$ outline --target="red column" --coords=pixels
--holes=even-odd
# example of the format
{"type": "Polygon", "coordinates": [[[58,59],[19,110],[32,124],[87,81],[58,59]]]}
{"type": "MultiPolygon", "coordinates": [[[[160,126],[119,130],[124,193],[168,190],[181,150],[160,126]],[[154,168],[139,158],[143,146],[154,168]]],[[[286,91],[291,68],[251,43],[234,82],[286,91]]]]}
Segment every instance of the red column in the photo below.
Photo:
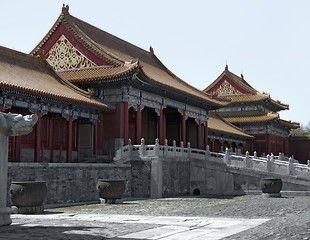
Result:
{"type": "Polygon", "coordinates": [[[50,151],[50,162],[53,162],[53,132],[54,134],[53,127],[53,122],[52,117],[50,117],[49,122],[49,136],[48,143],[50,151]]]}
{"type": "Polygon", "coordinates": [[[198,137],[197,142],[197,148],[200,149],[201,149],[202,142],[201,127],[201,123],[199,119],[199,123],[197,127],[197,139],[198,137]]]}
{"type": "Polygon", "coordinates": [[[183,141],[184,145],[185,148],[187,146],[186,137],[186,123],[185,114],[185,110],[183,110],[183,114],[181,120],[181,140],[183,141]]]}
{"type": "Polygon", "coordinates": [[[167,138],[166,135],[166,111],[163,111],[163,139],[165,140],[167,138]]]}
{"type": "Polygon", "coordinates": [[[266,134],[266,139],[265,137],[266,141],[266,155],[269,154],[271,154],[271,141],[270,134],[266,134]]]}
{"type": "Polygon", "coordinates": [[[0,105],[0,112],[3,112],[3,105],[0,105]]]}
{"type": "MultiPolygon", "coordinates": [[[[205,145],[204,147],[205,149],[208,144],[208,123],[206,120],[205,124],[204,133],[204,145],[205,145]]],[[[213,146],[209,146],[211,150],[211,148],[213,146]]]]}
{"type": "Polygon", "coordinates": [[[35,149],[34,160],[35,162],[39,162],[40,160],[40,151],[41,135],[41,113],[38,109],[37,113],[38,119],[36,124],[35,141],[35,149]]]}
{"type": "Polygon", "coordinates": [[[141,109],[141,105],[138,104],[137,106],[136,119],[136,135],[135,144],[139,144],[141,140],[142,136],[142,118],[141,109]]]}
{"type": "Polygon", "coordinates": [[[142,123],[141,118],[142,120],[141,111],[141,106],[139,105],[137,105],[136,120],[136,135],[135,144],[140,144],[141,140],[141,135],[142,123]]]}
{"type": "Polygon", "coordinates": [[[158,132],[159,144],[162,145],[164,144],[163,133],[163,110],[162,105],[160,111],[160,116],[158,118],[158,132]]]}
{"type": "Polygon", "coordinates": [[[67,152],[66,161],[67,163],[71,163],[72,161],[72,124],[73,126],[72,116],[69,116],[68,123],[67,132],[68,130],[67,147],[67,152]]]}
{"type": "Polygon", "coordinates": [[[16,148],[15,149],[15,155],[16,153],[14,161],[20,162],[18,161],[20,161],[21,151],[21,138],[20,136],[16,136],[15,139],[16,148]]]}
{"type": "Polygon", "coordinates": [[[97,120],[94,126],[94,148],[95,160],[97,163],[98,148],[98,122],[97,120]]]}
{"type": "Polygon", "coordinates": [[[101,114],[100,117],[100,122],[99,126],[100,126],[98,130],[98,139],[99,137],[98,142],[99,146],[97,147],[103,149],[104,141],[104,135],[103,120],[103,114],[101,114]]]}
{"type": "Polygon", "coordinates": [[[284,138],[282,138],[282,151],[281,151],[284,155],[288,155],[286,153],[286,149],[285,145],[286,139],[284,138]]]}
{"type": "Polygon", "coordinates": [[[210,146],[209,147],[210,151],[214,152],[214,141],[210,140],[210,146]]]}
{"type": "Polygon", "coordinates": [[[129,117],[128,106],[128,102],[124,102],[123,104],[124,110],[123,108],[124,114],[124,135],[123,133],[124,139],[124,145],[128,145],[129,133],[129,117]]]}

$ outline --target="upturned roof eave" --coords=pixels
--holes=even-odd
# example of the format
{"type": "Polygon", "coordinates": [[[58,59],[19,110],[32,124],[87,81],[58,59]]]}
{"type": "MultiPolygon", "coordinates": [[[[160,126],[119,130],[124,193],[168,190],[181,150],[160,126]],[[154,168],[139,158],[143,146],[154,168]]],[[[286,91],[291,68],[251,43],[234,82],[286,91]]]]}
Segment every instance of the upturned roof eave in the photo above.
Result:
{"type": "MultiPolygon", "coordinates": [[[[69,103],[75,103],[80,105],[97,109],[102,109],[106,111],[115,111],[115,107],[105,104],[101,104],[100,102],[96,103],[87,102],[76,99],[58,95],[49,93],[41,92],[42,91],[27,88],[18,86],[15,86],[3,83],[0,82],[0,88],[1,88],[22,93],[45,98],[52,99],[58,101],[63,101],[69,103]]],[[[95,101],[97,100],[92,100],[95,101]]]]}
{"type": "Polygon", "coordinates": [[[225,120],[226,119],[222,117],[216,112],[210,112],[210,117],[217,118],[233,129],[234,129],[240,132],[240,134],[236,133],[228,132],[230,131],[225,131],[218,129],[217,129],[210,127],[209,128],[214,131],[221,132],[236,136],[243,137],[250,139],[254,138],[254,137],[243,132],[244,131],[233,124],[225,120]]]}
{"type": "MultiPolygon", "coordinates": [[[[138,71],[139,71],[139,65],[134,63],[126,69],[122,71],[115,73],[111,73],[103,74],[105,73],[99,74],[90,74],[90,76],[77,78],[79,77],[74,78],[74,79],[64,75],[69,75],[70,72],[74,72],[93,71],[97,71],[100,67],[101,66],[87,68],[68,70],[56,72],[62,78],[63,78],[67,79],[70,83],[75,84],[81,84],[98,83],[106,81],[130,76],[131,75],[138,71]]],[[[112,67],[107,67],[110,68],[114,68],[112,67]]],[[[119,67],[114,67],[117,68],[119,67]]]]}

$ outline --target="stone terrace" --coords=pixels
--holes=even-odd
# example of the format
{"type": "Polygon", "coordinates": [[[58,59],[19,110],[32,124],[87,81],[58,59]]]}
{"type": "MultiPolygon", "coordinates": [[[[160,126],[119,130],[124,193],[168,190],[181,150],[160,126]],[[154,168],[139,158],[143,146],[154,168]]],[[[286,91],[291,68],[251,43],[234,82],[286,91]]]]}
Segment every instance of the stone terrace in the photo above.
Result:
{"type": "Polygon", "coordinates": [[[99,204],[49,209],[42,215],[12,215],[13,225],[0,228],[0,239],[111,239],[179,239],[289,239],[310,239],[310,224],[309,196],[293,196],[282,193],[283,198],[267,198],[260,195],[251,195],[227,198],[208,198],[204,197],[168,198],[153,200],[127,200],[122,204],[111,205],[105,204],[99,204]]]}

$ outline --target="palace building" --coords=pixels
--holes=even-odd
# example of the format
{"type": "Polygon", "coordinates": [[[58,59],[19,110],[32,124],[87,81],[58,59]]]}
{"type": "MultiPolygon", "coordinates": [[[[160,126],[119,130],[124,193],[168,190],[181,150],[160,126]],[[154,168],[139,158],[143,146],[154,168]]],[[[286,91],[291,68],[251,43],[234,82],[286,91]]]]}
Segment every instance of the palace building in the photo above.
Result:
{"type": "Polygon", "coordinates": [[[115,107],[115,111],[103,114],[101,119],[102,125],[99,136],[98,151],[104,155],[112,153],[122,144],[128,144],[128,139],[132,139],[132,144],[140,144],[141,137],[145,139],[146,144],[154,144],[155,139],[159,138],[159,143],[163,144],[166,138],[171,145],[174,139],[177,144],[190,142],[193,148],[205,148],[208,143],[208,138],[228,146],[243,146],[253,138],[225,121],[221,120],[219,116],[209,118],[221,123],[227,127],[218,127],[214,123],[212,128],[208,128],[208,119],[209,111],[226,106],[228,102],[211,96],[191,86],[173,74],[156,56],[152,48],[146,51],[70,15],[68,6],[64,6],[60,16],[47,34],[31,53],[36,56],[41,52],[45,54],[46,60],[63,80],[67,81],[84,90],[92,89],[94,96],[101,102],[115,107]]]}
{"type": "Polygon", "coordinates": [[[107,112],[114,111],[115,107],[103,103],[92,98],[92,92],[88,92],[78,88],[69,82],[59,77],[46,61],[42,55],[37,57],[0,47],[0,110],[8,112],[19,113],[24,115],[34,113],[38,114],[38,120],[33,132],[27,135],[23,136],[10,137],[9,148],[9,161],[30,161],[41,162],[44,158],[51,162],[65,160],[63,161],[71,162],[73,158],[77,159],[79,151],[96,152],[98,141],[98,134],[91,138],[91,132],[87,130],[92,127],[96,134],[102,123],[99,122],[100,118],[102,112],[107,112]],[[93,145],[88,144],[89,140],[93,145]]]}
{"type": "Polygon", "coordinates": [[[281,119],[278,112],[284,110],[288,110],[289,106],[278,101],[272,99],[269,94],[257,92],[244,78],[241,73],[241,78],[228,70],[228,65],[218,78],[203,91],[214,96],[224,98],[230,100],[229,105],[216,110],[219,115],[229,122],[240,128],[245,130],[245,133],[254,136],[251,147],[252,151],[257,151],[258,155],[274,153],[273,154],[277,155],[281,152],[288,156],[289,152],[289,133],[291,129],[299,128],[299,124],[281,119]]]}
{"type": "Polygon", "coordinates": [[[222,151],[226,148],[237,150],[264,153],[289,153],[288,131],[300,125],[280,119],[278,114],[280,110],[288,109],[288,105],[272,100],[269,95],[258,92],[243,79],[228,71],[228,67],[212,84],[203,91],[195,88],[173,74],[156,56],[152,47],[147,51],[70,15],[68,6],[63,6],[61,13],[53,26],[29,55],[0,47],[0,110],[25,114],[34,113],[38,114],[39,120],[32,134],[21,137],[10,137],[10,161],[81,162],[110,162],[115,152],[120,146],[128,144],[131,138],[131,144],[140,144],[142,137],[146,144],[154,144],[156,137],[163,146],[165,138],[171,146],[174,140],[177,146],[190,144],[192,148],[205,149],[208,144],[211,151],[222,151]]]}

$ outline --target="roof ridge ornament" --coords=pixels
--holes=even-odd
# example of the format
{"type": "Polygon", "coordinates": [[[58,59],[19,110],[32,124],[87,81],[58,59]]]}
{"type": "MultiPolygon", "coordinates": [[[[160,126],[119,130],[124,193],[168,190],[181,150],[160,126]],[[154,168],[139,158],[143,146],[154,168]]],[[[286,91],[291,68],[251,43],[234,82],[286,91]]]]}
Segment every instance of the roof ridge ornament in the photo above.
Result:
{"type": "Polygon", "coordinates": [[[63,4],[62,10],[62,14],[67,15],[65,14],[69,14],[69,5],[67,5],[63,4]]]}
{"type": "Polygon", "coordinates": [[[228,71],[228,64],[226,64],[225,69],[225,71],[228,71]]]}
{"type": "Polygon", "coordinates": [[[41,59],[46,60],[46,56],[44,50],[41,49],[41,47],[38,51],[38,55],[41,59]]]}
{"type": "Polygon", "coordinates": [[[150,46],[149,49],[150,53],[154,55],[154,50],[152,46],[150,46]]]}

